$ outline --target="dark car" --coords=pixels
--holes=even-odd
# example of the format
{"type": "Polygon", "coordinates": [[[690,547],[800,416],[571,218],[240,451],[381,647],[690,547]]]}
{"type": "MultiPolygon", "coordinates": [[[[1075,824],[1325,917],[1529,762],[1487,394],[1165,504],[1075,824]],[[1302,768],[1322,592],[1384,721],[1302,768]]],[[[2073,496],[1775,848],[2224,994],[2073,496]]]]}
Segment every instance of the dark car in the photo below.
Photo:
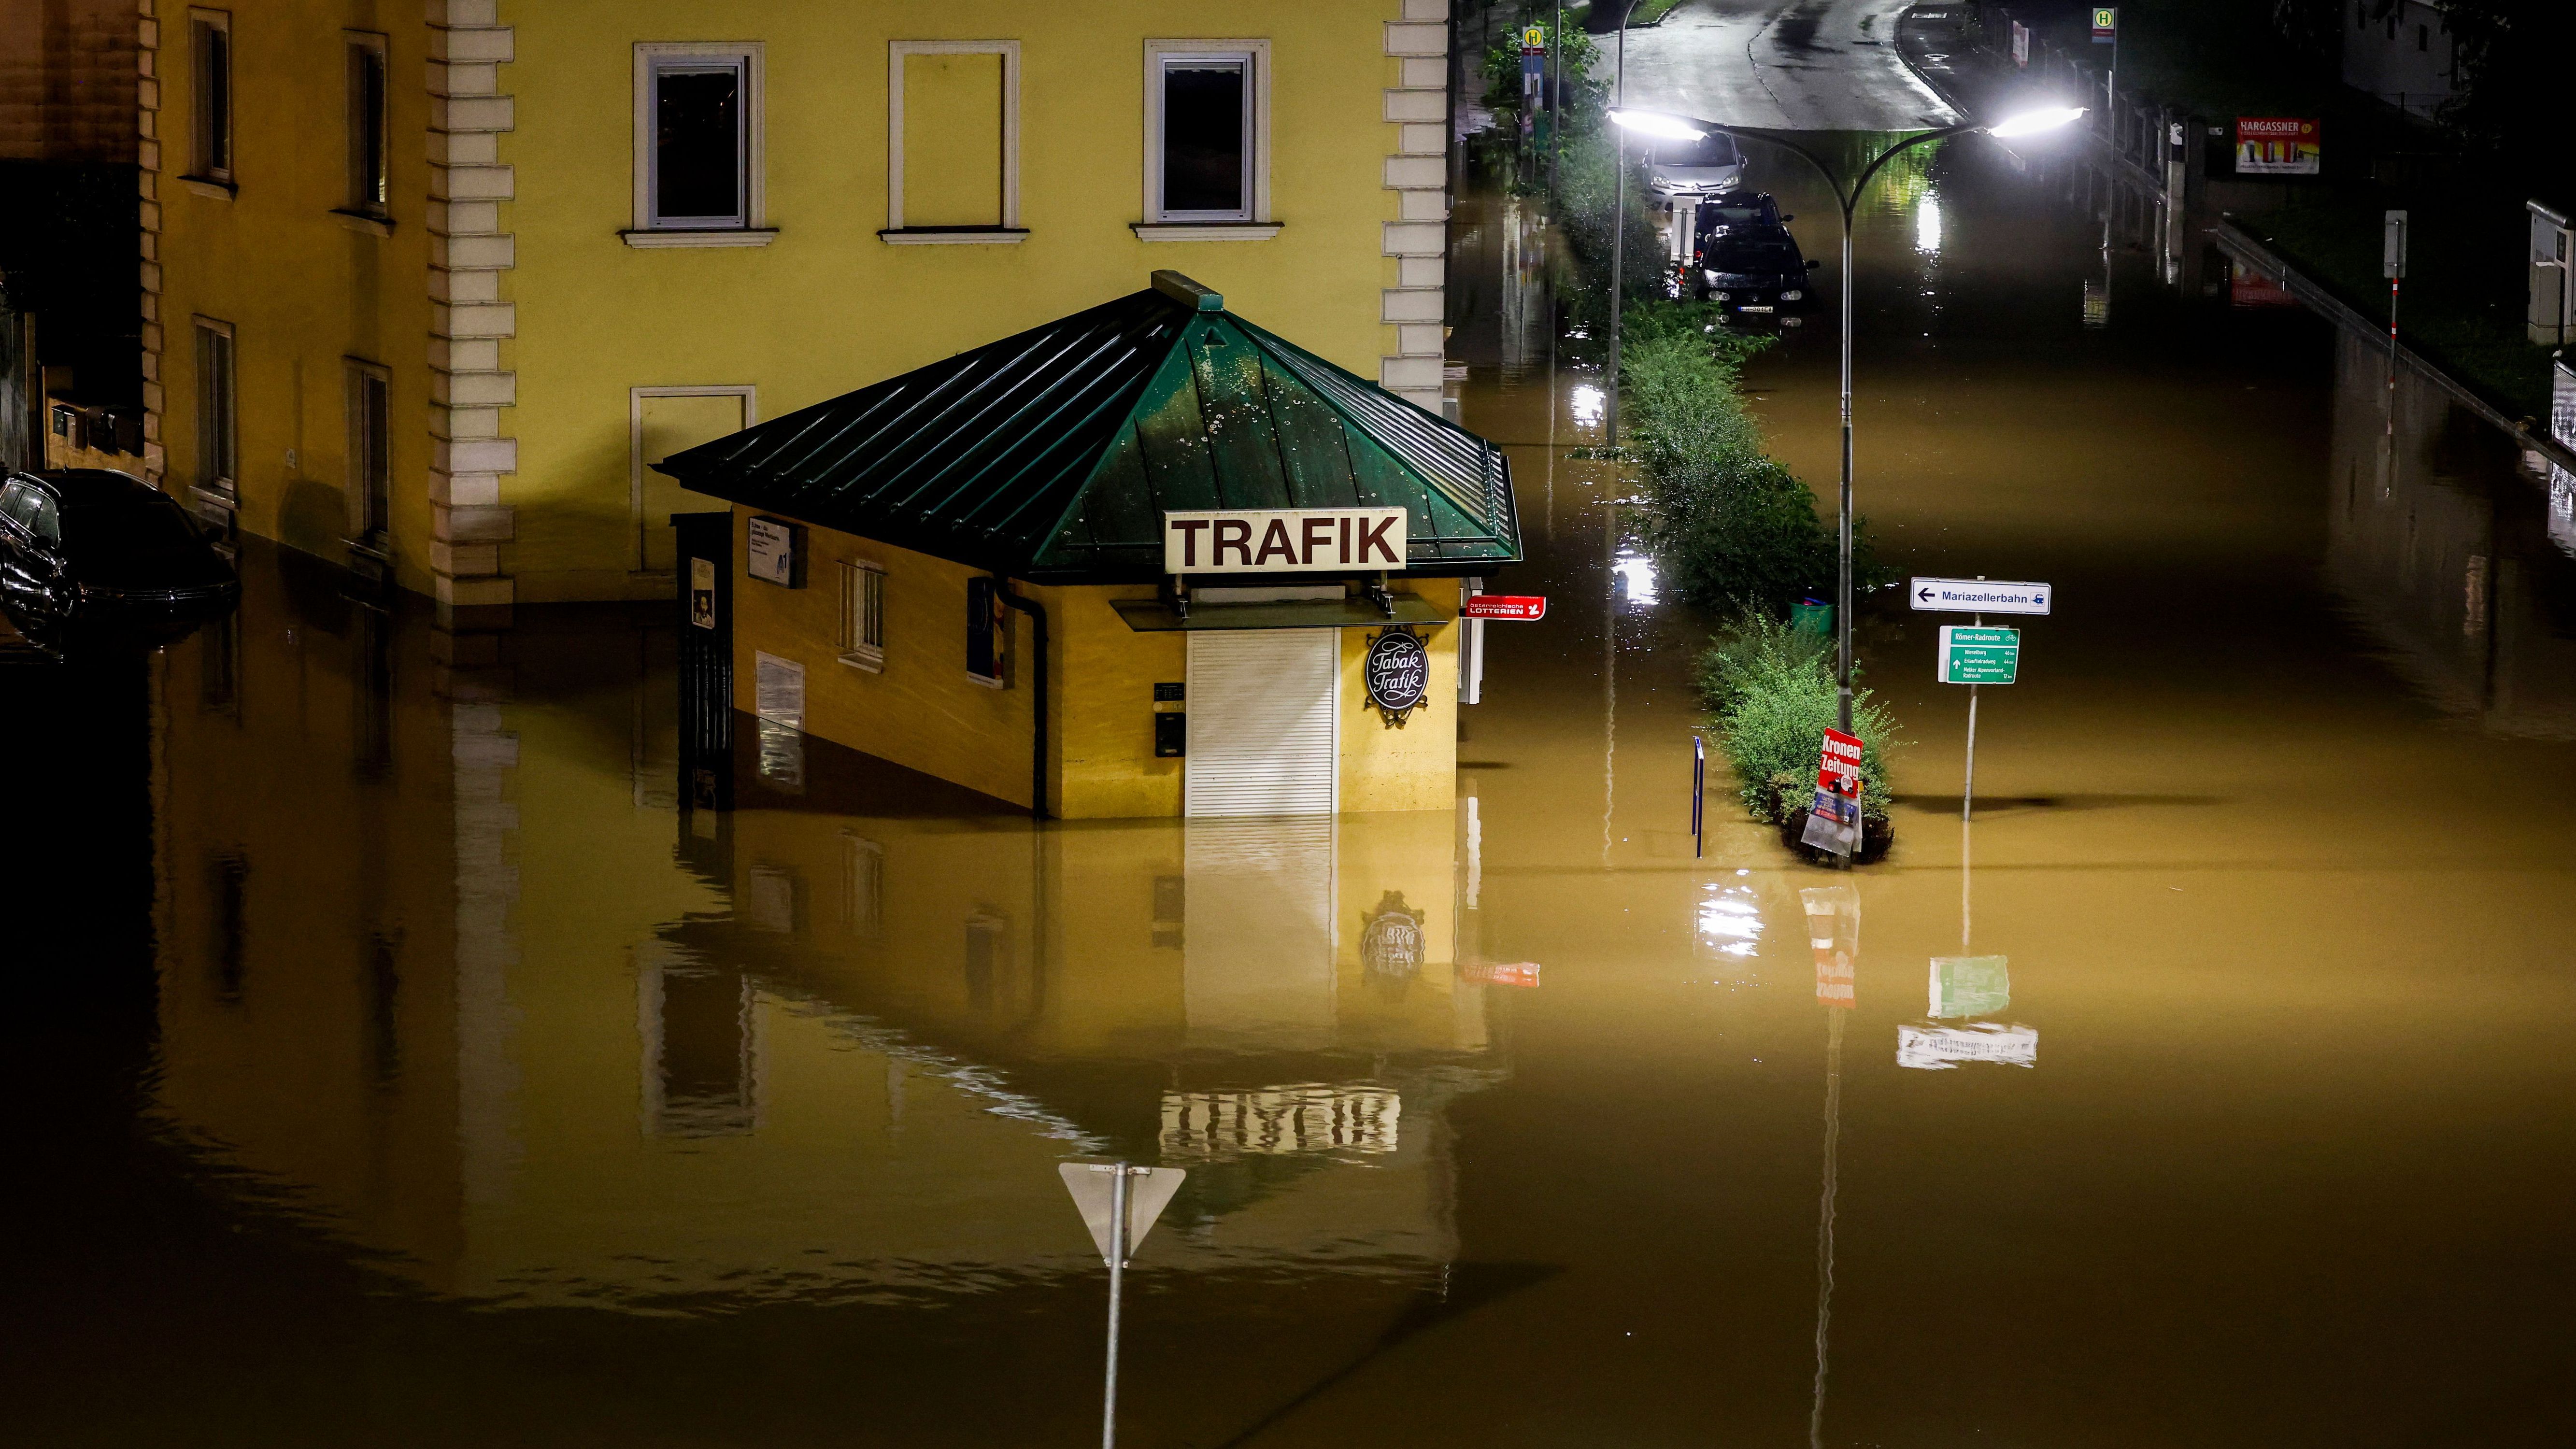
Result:
{"type": "Polygon", "coordinates": [[[240,596],[237,575],[186,511],[167,495],[127,474],[107,470],[69,470],[37,474],[10,473],[0,483],[0,605],[31,638],[56,644],[74,634],[164,643],[231,609],[240,596]]]}
{"type": "Polygon", "coordinates": [[[1810,271],[1818,264],[1805,259],[1786,224],[1795,218],[1781,213],[1772,197],[1759,193],[1739,193],[1703,202],[1698,208],[1691,291],[1695,296],[1718,302],[1733,313],[1773,314],[1803,311],[1807,298],[1810,271]]]}

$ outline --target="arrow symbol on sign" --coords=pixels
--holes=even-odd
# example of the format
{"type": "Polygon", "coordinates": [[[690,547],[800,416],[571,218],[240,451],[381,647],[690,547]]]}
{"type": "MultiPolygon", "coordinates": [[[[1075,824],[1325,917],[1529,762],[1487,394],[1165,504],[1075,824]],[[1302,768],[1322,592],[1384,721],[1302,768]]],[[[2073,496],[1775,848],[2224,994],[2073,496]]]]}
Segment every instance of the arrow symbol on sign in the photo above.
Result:
{"type": "Polygon", "coordinates": [[[1933,597],[1933,593],[1929,588],[1918,591],[1918,599],[1928,601],[1933,597]]]}

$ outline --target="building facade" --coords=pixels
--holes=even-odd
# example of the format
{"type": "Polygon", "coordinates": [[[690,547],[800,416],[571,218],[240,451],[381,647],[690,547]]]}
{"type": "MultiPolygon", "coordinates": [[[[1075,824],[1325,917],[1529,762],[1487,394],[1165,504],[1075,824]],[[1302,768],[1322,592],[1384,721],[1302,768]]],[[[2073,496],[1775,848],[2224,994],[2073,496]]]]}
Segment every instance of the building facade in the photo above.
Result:
{"type": "Polygon", "coordinates": [[[430,0],[427,21],[374,0],[238,0],[227,9],[142,0],[143,270],[148,472],[205,513],[435,596],[450,623],[500,622],[514,603],[668,597],[674,558],[668,515],[700,505],[651,465],[684,448],[1131,290],[1154,267],[1181,267],[1294,328],[1300,345],[1435,409],[1441,381],[1446,0],[1332,0],[1292,7],[1130,1],[1075,11],[974,0],[930,10],[889,4],[522,4],[515,0],[430,0]]]}
{"type": "Polygon", "coordinates": [[[2455,94],[2459,62],[2458,46],[2448,27],[2446,7],[2431,0],[2347,0],[2347,22],[2342,29],[2342,78],[2346,84],[2419,117],[2430,118],[2455,94]]]}

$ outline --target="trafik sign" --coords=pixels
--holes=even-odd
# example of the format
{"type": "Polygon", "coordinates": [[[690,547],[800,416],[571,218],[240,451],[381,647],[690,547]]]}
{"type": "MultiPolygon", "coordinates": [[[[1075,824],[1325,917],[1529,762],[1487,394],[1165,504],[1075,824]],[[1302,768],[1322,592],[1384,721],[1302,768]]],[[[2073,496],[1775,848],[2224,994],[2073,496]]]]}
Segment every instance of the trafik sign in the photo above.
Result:
{"type": "Polygon", "coordinates": [[[1175,574],[1263,573],[1293,571],[1400,571],[1406,567],[1406,510],[1398,507],[1338,509],[1169,511],[1163,514],[1164,572],[1175,574]]]}

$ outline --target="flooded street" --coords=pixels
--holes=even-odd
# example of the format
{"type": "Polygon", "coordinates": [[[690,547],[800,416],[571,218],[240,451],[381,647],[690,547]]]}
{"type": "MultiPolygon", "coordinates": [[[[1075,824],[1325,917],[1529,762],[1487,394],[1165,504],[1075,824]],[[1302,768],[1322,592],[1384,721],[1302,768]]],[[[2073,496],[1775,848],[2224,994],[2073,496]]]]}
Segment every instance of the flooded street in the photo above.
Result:
{"type": "MultiPolygon", "coordinates": [[[[1966,691],[1933,683],[1933,623],[1882,592],[1858,623],[1865,679],[1902,721],[1894,854],[1850,875],[1798,865],[1712,774],[1706,856],[1690,837],[1691,667],[1709,624],[1663,598],[1626,539],[1590,374],[1551,359],[1543,231],[1497,200],[1460,215],[1465,425],[1509,447],[1531,559],[1496,587],[1551,597],[1545,622],[1490,627],[1484,701],[1465,710],[1459,810],[1270,821],[1049,823],[795,735],[738,730],[736,810],[683,809],[670,611],[526,608],[497,666],[437,658],[425,613],[353,603],[323,565],[253,545],[239,617],[120,672],[3,665],[23,803],[76,802],[73,840],[20,839],[41,886],[19,901],[7,1082],[26,1134],[5,1306],[7,1419],[26,1444],[1072,1444],[1096,1434],[1105,1275],[1056,1174],[1067,1157],[1118,1155],[1191,1174],[1128,1274],[1124,1442],[1177,1445],[2563,1444],[2574,1426],[2576,1089],[2576,564],[2509,444],[2311,316],[2170,286],[2048,177],[1970,142],[1884,187],[1862,217],[1857,494],[1883,557],[1900,572],[2050,581],[2060,605],[2026,626],[2020,684],[1982,691],[1974,826],[1960,823],[1966,691]],[[1811,941],[1839,928],[1850,986],[1811,941]]],[[[1834,477],[1834,347],[1825,309],[1747,372],[1776,451],[1814,485],[1834,477]]],[[[1810,255],[1832,256],[1829,200],[1756,157],[1810,255]]]]}

